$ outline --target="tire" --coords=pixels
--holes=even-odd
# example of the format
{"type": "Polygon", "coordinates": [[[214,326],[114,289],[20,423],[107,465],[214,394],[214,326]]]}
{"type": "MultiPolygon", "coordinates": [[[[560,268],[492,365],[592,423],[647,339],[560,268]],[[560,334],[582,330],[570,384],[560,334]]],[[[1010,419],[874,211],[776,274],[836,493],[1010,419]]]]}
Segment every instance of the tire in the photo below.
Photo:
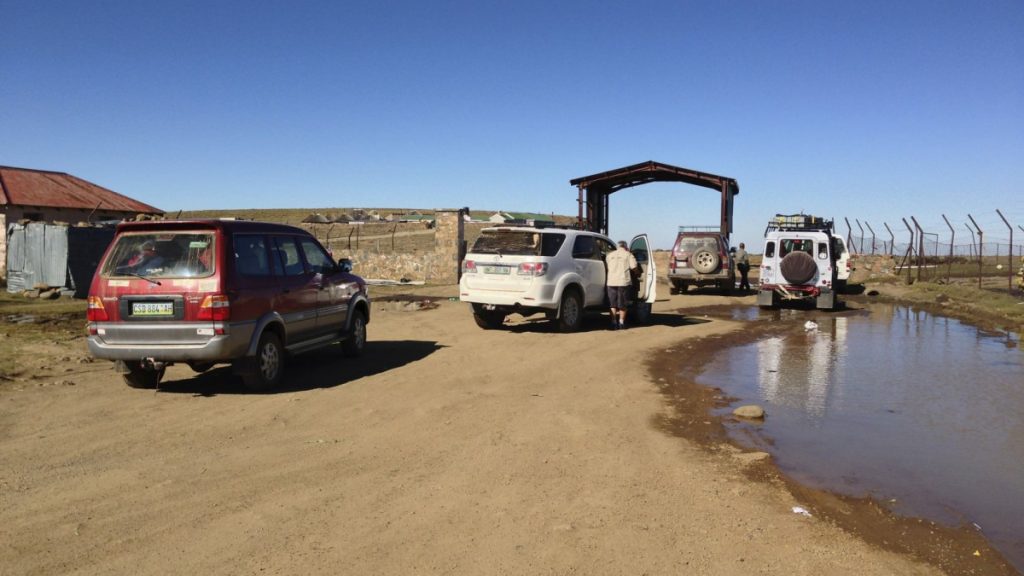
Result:
{"type": "Polygon", "coordinates": [[[582,324],[583,310],[582,302],[579,293],[573,289],[567,289],[564,293],[561,301],[559,310],[560,312],[557,320],[559,331],[565,333],[578,331],[582,324]]]}
{"type": "Polygon", "coordinates": [[[262,333],[257,347],[254,370],[243,373],[242,377],[245,387],[251,391],[263,391],[271,389],[278,385],[282,379],[285,359],[284,352],[278,335],[270,331],[262,333]]]}
{"type": "Polygon", "coordinates": [[[721,261],[720,255],[706,248],[698,249],[690,258],[691,265],[698,273],[705,274],[713,273],[719,268],[721,261]]]}
{"type": "Polygon", "coordinates": [[[684,281],[673,281],[673,294],[686,294],[689,288],[690,284],[684,281]]]}
{"type": "Polygon", "coordinates": [[[125,383],[130,387],[140,389],[153,389],[157,387],[165,372],[164,368],[157,370],[146,368],[139,362],[126,362],[129,372],[123,375],[125,383]]]}
{"type": "Polygon", "coordinates": [[[357,310],[352,313],[351,328],[348,337],[342,341],[342,354],[346,357],[357,357],[361,355],[366,345],[367,334],[365,314],[361,310],[357,310]]]}
{"type": "Polygon", "coordinates": [[[788,253],[781,261],[779,265],[779,269],[784,279],[790,283],[795,285],[804,284],[810,281],[818,271],[813,257],[805,252],[801,251],[788,253]]]}
{"type": "Polygon", "coordinates": [[[214,364],[211,362],[191,362],[187,365],[196,373],[201,373],[205,372],[211,368],[214,364]]]}
{"type": "Polygon", "coordinates": [[[497,310],[488,310],[481,305],[473,304],[473,316],[476,323],[481,329],[497,329],[502,327],[506,314],[497,310]]]}

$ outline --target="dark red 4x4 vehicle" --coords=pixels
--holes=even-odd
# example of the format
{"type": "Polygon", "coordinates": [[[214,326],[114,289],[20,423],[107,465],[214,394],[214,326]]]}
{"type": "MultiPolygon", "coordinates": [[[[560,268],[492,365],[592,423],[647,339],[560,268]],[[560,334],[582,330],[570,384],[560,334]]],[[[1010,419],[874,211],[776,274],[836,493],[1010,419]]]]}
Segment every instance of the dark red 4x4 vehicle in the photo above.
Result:
{"type": "Polygon", "coordinates": [[[714,285],[727,294],[735,285],[736,274],[732,256],[734,252],[729,246],[727,238],[720,233],[718,227],[690,226],[681,226],[670,257],[668,277],[672,286],[671,290],[673,294],[686,292],[690,286],[714,285]]]}
{"type": "Polygon", "coordinates": [[[183,361],[199,373],[218,363],[231,363],[250,390],[273,388],[282,377],[286,355],[305,351],[340,342],[344,355],[359,356],[365,345],[370,310],[365,281],[352,273],[349,260],[335,261],[311,234],[301,229],[281,224],[228,220],[127,222],[118,225],[117,233],[93,279],[88,300],[88,348],[95,358],[112,360],[130,387],[155,388],[168,365],[183,361]]]}

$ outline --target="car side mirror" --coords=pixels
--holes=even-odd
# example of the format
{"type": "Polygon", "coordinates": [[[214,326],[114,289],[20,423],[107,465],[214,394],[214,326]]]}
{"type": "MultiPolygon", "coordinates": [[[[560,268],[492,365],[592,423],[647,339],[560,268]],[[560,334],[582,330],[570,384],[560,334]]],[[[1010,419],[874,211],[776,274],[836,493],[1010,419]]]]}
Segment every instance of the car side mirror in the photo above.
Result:
{"type": "Polygon", "coordinates": [[[353,264],[350,258],[341,258],[338,262],[342,272],[348,273],[352,271],[353,267],[353,264]]]}
{"type": "Polygon", "coordinates": [[[735,254],[737,250],[737,248],[735,247],[730,247],[729,249],[729,253],[731,254],[735,254]]]}

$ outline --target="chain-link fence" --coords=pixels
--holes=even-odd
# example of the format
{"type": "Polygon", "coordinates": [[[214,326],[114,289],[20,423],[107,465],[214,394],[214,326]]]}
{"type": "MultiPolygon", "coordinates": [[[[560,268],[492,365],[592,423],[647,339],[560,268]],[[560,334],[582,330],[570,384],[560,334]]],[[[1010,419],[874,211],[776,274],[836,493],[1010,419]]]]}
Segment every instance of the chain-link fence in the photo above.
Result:
{"type": "Polygon", "coordinates": [[[965,241],[964,229],[957,230],[943,214],[942,220],[947,230],[937,230],[935,226],[922,226],[915,217],[900,218],[895,226],[886,221],[879,227],[855,219],[856,228],[846,219],[848,234],[844,236],[849,250],[854,255],[888,255],[894,257],[899,272],[910,271],[912,276],[924,280],[967,278],[977,278],[980,286],[984,278],[990,284],[994,279],[1006,278],[1009,291],[1018,290],[1024,276],[1024,226],[1009,221],[1000,210],[996,210],[998,221],[991,218],[980,225],[972,215],[967,215],[966,231],[968,235],[965,241]],[[876,234],[876,228],[884,231],[876,234]]]}

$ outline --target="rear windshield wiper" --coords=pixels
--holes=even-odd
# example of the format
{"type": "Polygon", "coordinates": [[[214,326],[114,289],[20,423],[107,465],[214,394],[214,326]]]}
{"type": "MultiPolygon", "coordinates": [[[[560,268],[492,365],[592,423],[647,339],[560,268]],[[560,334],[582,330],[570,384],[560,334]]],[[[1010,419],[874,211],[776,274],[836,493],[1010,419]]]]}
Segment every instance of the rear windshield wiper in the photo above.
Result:
{"type": "Polygon", "coordinates": [[[140,278],[158,286],[163,284],[159,281],[154,279],[138,273],[134,272],[125,272],[127,275],[135,277],[140,278]]]}

